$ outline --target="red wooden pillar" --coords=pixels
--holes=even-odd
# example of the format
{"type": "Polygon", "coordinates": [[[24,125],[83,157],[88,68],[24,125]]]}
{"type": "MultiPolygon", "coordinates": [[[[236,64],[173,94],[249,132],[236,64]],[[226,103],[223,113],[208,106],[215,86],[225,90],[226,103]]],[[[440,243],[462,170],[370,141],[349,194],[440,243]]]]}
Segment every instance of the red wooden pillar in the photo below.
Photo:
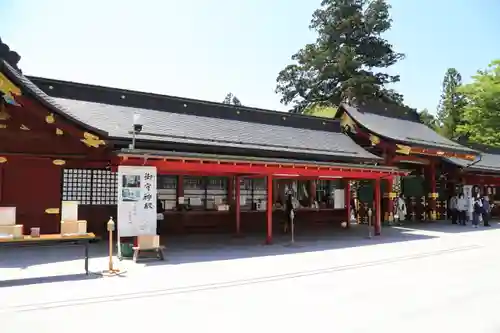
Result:
{"type": "Polygon", "coordinates": [[[394,220],[394,213],[393,215],[394,209],[394,202],[395,198],[399,196],[399,194],[394,192],[393,193],[394,181],[394,176],[391,176],[387,178],[387,212],[388,216],[386,220],[390,223],[391,223],[391,225],[394,220]]]}
{"type": "Polygon", "coordinates": [[[375,219],[374,232],[376,236],[377,236],[381,234],[381,181],[378,177],[375,181],[375,213],[375,219]]]}
{"type": "Polygon", "coordinates": [[[428,197],[429,201],[430,219],[431,220],[436,220],[437,218],[437,203],[436,182],[435,163],[432,159],[429,168],[430,188],[431,192],[428,197]]]}
{"type": "MultiPolygon", "coordinates": [[[[385,199],[386,205],[386,210],[384,214],[384,220],[392,224],[394,220],[394,202],[395,198],[400,194],[393,193],[394,181],[394,176],[387,177],[387,184],[386,193],[383,194],[385,199]]],[[[386,166],[393,166],[392,158],[394,158],[393,154],[388,154],[390,153],[385,152],[385,160],[386,166]]]]}
{"type": "Polygon", "coordinates": [[[179,197],[184,197],[184,178],[182,175],[178,175],[180,176],[177,176],[177,192],[176,190],[177,198],[177,205],[179,201],[178,200],[179,197]]]}
{"type": "Polygon", "coordinates": [[[237,176],[234,179],[235,199],[235,204],[236,224],[236,234],[240,236],[241,231],[240,222],[240,192],[241,188],[240,183],[240,178],[241,177],[237,176]]]}
{"type": "Polygon", "coordinates": [[[350,225],[351,211],[350,199],[351,199],[350,193],[351,194],[350,184],[349,180],[346,180],[345,183],[345,205],[347,212],[346,211],[347,218],[346,223],[347,221],[347,227],[351,226],[350,225]]]}
{"type": "Polygon", "coordinates": [[[228,177],[227,190],[227,204],[231,206],[233,205],[235,197],[234,198],[235,193],[234,186],[236,177],[228,177]]]}
{"type": "Polygon", "coordinates": [[[272,220],[273,208],[272,210],[273,204],[273,179],[271,175],[270,175],[268,176],[267,177],[267,201],[266,205],[267,223],[267,229],[266,244],[271,244],[272,242],[272,220]]]}
{"type": "Polygon", "coordinates": [[[316,186],[317,188],[316,180],[310,180],[309,182],[309,186],[310,206],[312,206],[316,200],[316,186]]]}

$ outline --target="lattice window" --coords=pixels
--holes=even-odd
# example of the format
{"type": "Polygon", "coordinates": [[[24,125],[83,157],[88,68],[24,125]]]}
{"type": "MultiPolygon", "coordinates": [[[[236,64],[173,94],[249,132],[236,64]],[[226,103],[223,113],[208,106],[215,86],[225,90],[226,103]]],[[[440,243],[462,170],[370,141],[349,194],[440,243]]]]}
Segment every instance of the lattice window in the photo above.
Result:
{"type": "Polygon", "coordinates": [[[63,176],[62,199],[64,201],[77,201],[83,205],[87,205],[92,203],[92,170],[82,169],[63,169],[63,176]]]}
{"type": "Polygon", "coordinates": [[[113,205],[117,204],[117,189],[118,185],[117,178],[117,173],[107,170],[92,170],[92,205],[113,205]]]}
{"type": "Polygon", "coordinates": [[[63,169],[62,201],[78,201],[80,205],[113,205],[117,204],[117,174],[108,170],[94,169],[63,169]]]}

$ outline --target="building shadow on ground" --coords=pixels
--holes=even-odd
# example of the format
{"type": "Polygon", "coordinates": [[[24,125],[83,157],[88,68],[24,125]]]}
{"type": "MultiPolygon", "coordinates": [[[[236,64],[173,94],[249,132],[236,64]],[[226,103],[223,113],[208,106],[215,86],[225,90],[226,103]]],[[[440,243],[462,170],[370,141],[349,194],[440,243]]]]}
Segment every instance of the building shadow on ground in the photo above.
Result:
{"type": "Polygon", "coordinates": [[[75,281],[90,280],[102,278],[102,275],[95,275],[93,274],[87,275],[83,273],[81,274],[69,274],[52,276],[42,277],[35,277],[23,278],[4,280],[0,280],[0,288],[12,287],[25,286],[29,285],[49,283],[64,282],[75,281]]]}
{"type": "MultiPolygon", "coordinates": [[[[26,246],[10,246],[0,248],[0,269],[5,268],[9,268],[26,269],[32,266],[58,263],[74,261],[80,261],[83,269],[85,254],[83,245],[60,245],[56,246],[34,245],[26,246]]],[[[90,259],[107,257],[107,243],[103,242],[89,244],[89,257],[90,259]]]]}
{"type": "MultiPolygon", "coordinates": [[[[408,223],[400,227],[384,227],[381,236],[373,236],[369,238],[369,229],[367,225],[353,225],[347,229],[335,229],[297,230],[295,238],[295,244],[291,245],[291,235],[273,234],[273,244],[265,245],[265,234],[246,234],[241,237],[225,234],[215,234],[176,236],[170,236],[162,237],[162,243],[166,246],[165,253],[166,261],[160,261],[153,259],[143,259],[138,262],[147,266],[156,265],[174,265],[190,263],[239,259],[268,256],[272,256],[350,248],[431,239],[441,237],[435,232],[448,233],[473,232],[496,229],[500,229],[500,224],[496,220],[490,228],[481,227],[474,229],[470,226],[462,227],[446,222],[418,223],[408,223]]],[[[0,252],[0,269],[26,269],[37,266],[75,261],[75,265],[81,265],[83,270],[84,251],[81,246],[41,247],[13,247],[3,248],[0,252]]],[[[106,258],[108,251],[108,242],[101,241],[90,246],[90,260],[106,258]]],[[[48,278],[40,278],[40,283],[53,282],[48,278]]],[[[54,282],[65,278],[56,276],[54,282]]],[[[23,284],[31,284],[31,277],[23,284]]]]}
{"type": "Polygon", "coordinates": [[[290,235],[274,235],[272,245],[265,245],[265,235],[248,234],[241,237],[237,237],[229,235],[192,235],[180,237],[168,237],[162,238],[162,244],[166,245],[165,254],[166,261],[160,261],[149,258],[138,261],[146,266],[163,265],[174,265],[199,262],[217,261],[292,254],[323,251],[347,248],[359,247],[438,238],[434,235],[427,235],[406,230],[388,227],[383,229],[382,235],[369,237],[369,228],[365,225],[354,225],[347,229],[297,230],[294,244],[292,244],[290,235]]]}
{"type": "Polygon", "coordinates": [[[434,232],[440,232],[450,234],[464,233],[477,232],[500,229],[500,223],[498,220],[490,221],[490,227],[486,227],[481,223],[477,228],[473,228],[471,222],[468,222],[465,226],[456,224],[454,224],[450,221],[437,221],[415,222],[408,222],[403,225],[399,227],[393,227],[396,229],[411,231],[434,232]]]}

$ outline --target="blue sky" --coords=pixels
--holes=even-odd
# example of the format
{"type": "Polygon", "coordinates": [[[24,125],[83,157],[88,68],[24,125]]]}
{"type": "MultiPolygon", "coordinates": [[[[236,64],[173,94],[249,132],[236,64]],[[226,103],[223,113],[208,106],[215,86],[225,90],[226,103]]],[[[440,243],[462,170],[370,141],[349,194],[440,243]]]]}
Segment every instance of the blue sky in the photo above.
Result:
{"type": "MultiPolygon", "coordinates": [[[[311,15],[321,1],[267,0],[145,0],[141,1],[121,0],[43,0],[0,0],[0,37],[22,56],[21,67],[25,74],[216,101],[221,101],[230,90],[246,105],[279,110],[286,110],[274,92],[276,76],[283,67],[290,63],[290,56],[306,43],[313,41],[316,35],[307,29],[311,15]]],[[[393,29],[386,35],[398,51],[406,53],[406,59],[390,70],[400,74],[401,82],[394,87],[404,95],[406,104],[419,109],[427,108],[434,113],[439,99],[443,75],[448,67],[457,67],[466,81],[480,68],[484,68],[493,58],[500,58],[500,44],[497,39],[500,32],[500,0],[392,0],[393,29]]]]}

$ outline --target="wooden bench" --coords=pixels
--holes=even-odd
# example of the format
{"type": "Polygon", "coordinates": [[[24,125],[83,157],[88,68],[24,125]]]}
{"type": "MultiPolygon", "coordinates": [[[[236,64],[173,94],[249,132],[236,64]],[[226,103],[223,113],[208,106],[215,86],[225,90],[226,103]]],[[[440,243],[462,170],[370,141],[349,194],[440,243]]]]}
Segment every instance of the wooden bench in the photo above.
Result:
{"type": "Polygon", "coordinates": [[[137,246],[133,246],[133,262],[137,262],[141,251],[152,251],[156,252],[157,259],[164,261],[164,255],[163,250],[166,248],[160,244],[160,237],[157,235],[142,235],[137,237],[137,246]]]}

